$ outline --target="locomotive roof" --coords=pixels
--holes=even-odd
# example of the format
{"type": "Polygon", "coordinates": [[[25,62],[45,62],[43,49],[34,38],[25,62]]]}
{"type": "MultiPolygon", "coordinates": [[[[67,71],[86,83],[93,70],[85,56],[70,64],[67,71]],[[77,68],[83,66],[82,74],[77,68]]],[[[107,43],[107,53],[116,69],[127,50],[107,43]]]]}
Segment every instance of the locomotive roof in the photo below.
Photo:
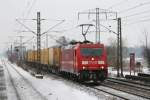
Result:
{"type": "Polygon", "coordinates": [[[64,49],[70,49],[76,47],[74,48],[85,47],[91,48],[89,47],[96,47],[94,48],[99,47],[104,47],[104,45],[103,44],[99,44],[98,42],[98,44],[88,43],[81,43],[83,44],[78,43],[77,44],[71,45],[72,44],[65,46],[61,47],[64,49]]]}
{"type": "Polygon", "coordinates": [[[82,47],[104,47],[104,45],[102,44],[96,43],[98,44],[80,44],[77,46],[82,47]]]}

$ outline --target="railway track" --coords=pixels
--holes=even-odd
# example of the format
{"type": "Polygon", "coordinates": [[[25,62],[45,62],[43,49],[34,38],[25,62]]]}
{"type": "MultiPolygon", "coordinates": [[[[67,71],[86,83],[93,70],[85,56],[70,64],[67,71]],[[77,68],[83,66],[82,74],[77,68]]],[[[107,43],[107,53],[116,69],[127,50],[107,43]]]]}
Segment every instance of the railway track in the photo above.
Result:
{"type": "Polygon", "coordinates": [[[7,62],[3,60],[2,61],[3,64],[7,70],[8,74],[10,78],[10,80],[15,91],[16,97],[17,100],[36,100],[34,99],[39,100],[47,100],[40,92],[35,89],[37,88],[34,88],[30,82],[17,70],[16,70],[14,66],[8,62],[7,62]],[[12,76],[14,75],[11,73],[16,73],[16,76],[12,76]],[[16,77],[16,79],[13,78],[16,77]]]}
{"type": "Polygon", "coordinates": [[[137,84],[141,86],[145,86],[150,87],[150,84],[144,82],[131,80],[127,79],[124,79],[112,78],[109,77],[108,80],[110,79],[111,80],[116,80],[125,82],[135,84],[137,84]]]}
{"type": "Polygon", "coordinates": [[[139,85],[141,84],[136,84],[126,81],[115,79],[109,79],[107,80],[103,83],[101,84],[104,86],[115,89],[116,90],[122,91],[127,93],[135,95],[146,99],[150,99],[150,87],[149,86],[139,85]]]}
{"type": "Polygon", "coordinates": [[[142,73],[138,73],[138,76],[144,77],[148,77],[149,79],[150,75],[150,74],[142,73]]]}
{"type": "Polygon", "coordinates": [[[105,92],[103,93],[109,94],[122,100],[131,100],[129,98],[119,95],[116,94],[107,90],[95,87],[89,87],[98,91],[105,92]]]}
{"type": "Polygon", "coordinates": [[[10,73],[10,72],[6,66],[6,62],[5,64],[4,60],[1,60],[2,63],[5,67],[7,71],[10,78],[11,83],[15,92],[15,93],[17,100],[21,100],[21,98],[19,94],[19,92],[18,92],[13,79],[10,73]]]}
{"type": "Polygon", "coordinates": [[[5,81],[4,75],[4,71],[3,66],[0,65],[0,100],[7,100],[6,86],[5,81]]]}
{"type": "Polygon", "coordinates": [[[126,80],[127,79],[136,80],[148,83],[150,83],[150,78],[148,77],[139,76],[131,75],[125,75],[126,80]]]}

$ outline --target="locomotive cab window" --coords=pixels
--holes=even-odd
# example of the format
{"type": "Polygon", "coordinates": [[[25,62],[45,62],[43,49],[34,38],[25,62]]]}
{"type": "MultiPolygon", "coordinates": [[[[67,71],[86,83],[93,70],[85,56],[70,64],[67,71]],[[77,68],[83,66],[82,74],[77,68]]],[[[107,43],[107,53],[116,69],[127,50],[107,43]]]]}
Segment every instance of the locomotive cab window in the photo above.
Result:
{"type": "Polygon", "coordinates": [[[80,50],[81,55],[86,56],[101,56],[102,54],[102,50],[103,52],[102,48],[81,48],[81,52],[80,50]]]}

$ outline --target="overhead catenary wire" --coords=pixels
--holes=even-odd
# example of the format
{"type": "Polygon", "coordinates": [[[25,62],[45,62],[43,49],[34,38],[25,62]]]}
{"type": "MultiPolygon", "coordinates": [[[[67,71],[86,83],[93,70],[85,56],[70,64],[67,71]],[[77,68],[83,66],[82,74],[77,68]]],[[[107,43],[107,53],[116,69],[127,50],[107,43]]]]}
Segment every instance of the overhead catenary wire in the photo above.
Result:
{"type": "Polygon", "coordinates": [[[37,35],[36,32],[33,31],[28,27],[21,22],[17,19],[16,20],[17,22],[23,26],[28,30],[34,34],[37,35]]]}
{"type": "Polygon", "coordinates": [[[132,7],[119,11],[118,13],[123,13],[127,12],[131,10],[133,10],[137,8],[139,8],[143,6],[148,5],[150,4],[150,1],[142,3],[141,3],[132,7]]]}
{"type": "MultiPolygon", "coordinates": [[[[59,40],[60,37],[56,36],[57,35],[48,34],[49,32],[53,32],[60,33],[69,31],[79,27],[78,25],[77,25],[73,27],[65,30],[57,31],[49,31],[47,34],[47,35],[51,37],[51,39],[62,45],[67,45],[65,44],[60,41],[59,40]]],[[[46,37],[41,37],[44,38],[46,37]]],[[[45,34],[44,33],[44,35],[45,35],[45,34]]]]}
{"type": "Polygon", "coordinates": [[[150,18],[147,18],[149,19],[145,19],[136,21],[129,23],[125,24],[123,24],[127,26],[128,24],[128,26],[138,23],[146,22],[150,21],[150,18]]]}
{"type": "MultiPolygon", "coordinates": [[[[71,28],[58,31],[48,31],[48,32],[47,31],[48,37],[49,35],[53,41],[54,40],[58,43],[62,45],[67,45],[63,43],[56,38],[60,38],[58,36],[50,34],[48,34],[50,32],[52,32],[61,33],[70,31],[79,27],[79,25],[76,25],[72,27],[71,28]]],[[[45,33],[44,31],[44,33],[43,36],[45,33]]],[[[61,21],[62,21],[62,20],[61,19],[61,21]]],[[[89,22],[89,21],[88,20],[88,22],[89,22]]],[[[91,21],[90,20],[90,22],[91,22],[91,21]]]]}
{"type": "MultiPolygon", "coordinates": [[[[27,11],[27,14],[25,15],[25,11],[27,10],[25,9],[24,13],[23,13],[23,19],[27,19],[30,13],[30,14],[34,6],[34,4],[36,3],[37,0],[33,0],[33,1],[31,1],[30,3],[28,2],[28,6],[27,6],[27,9],[28,9],[27,11]],[[28,7],[29,5],[30,7],[28,7]],[[30,5],[31,4],[31,6],[30,5]],[[28,9],[29,8],[29,9],[28,9]]],[[[20,27],[19,30],[21,30],[22,29],[22,25],[20,27]]],[[[25,23],[25,20],[23,20],[23,23],[25,23]]]]}
{"type": "Polygon", "coordinates": [[[31,0],[33,1],[28,2],[30,1],[27,2],[27,6],[24,11],[23,14],[23,18],[27,18],[31,12],[37,0],[31,0]]]}
{"type": "MultiPolygon", "coordinates": [[[[56,32],[56,33],[63,33],[63,32],[67,32],[73,30],[79,27],[78,25],[75,26],[68,29],[60,30],[60,31],[52,31],[52,32],[56,32]]],[[[50,32],[51,32],[51,31],[50,32]]]]}
{"type": "Polygon", "coordinates": [[[61,38],[56,36],[57,35],[48,34],[48,36],[50,36],[52,40],[53,40],[62,45],[66,45],[66,44],[62,42],[58,39],[56,38],[61,38]]]}
{"type": "Polygon", "coordinates": [[[119,6],[123,4],[125,4],[123,3],[129,0],[123,0],[121,1],[116,3],[108,7],[107,9],[113,9],[111,8],[119,6]]]}
{"type": "Polygon", "coordinates": [[[146,15],[146,16],[137,16],[136,19],[135,19],[135,17],[128,17],[128,18],[124,18],[124,19],[122,19],[122,21],[133,21],[135,19],[135,20],[139,20],[140,19],[142,20],[142,19],[146,19],[149,18],[150,15],[146,15]],[[134,18],[134,19],[133,18],[134,18]]]}
{"type": "Polygon", "coordinates": [[[31,5],[31,6],[27,12],[26,18],[27,17],[28,17],[31,12],[33,8],[36,3],[37,0],[33,0],[33,1],[31,5]]]}
{"type": "Polygon", "coordinates": [[[120,17],[122,18],[126,18],[135,16],[145,14],[146,12],[146,14],[150,12],[150,8],[149,10],[147,10],[140,12],[132,14],[125,16],[120,17]]]}
{"type": "Polygon", "coordinates": [[[46,31],[41,34],[42,35],[46,34],[47,33],[51,30],[53,29],[64,22],[66,20],[61,20],[61,22],[60,22],[55,25],[51,27],[46,31]]]}
{"type": "Polygon", "coordinates": [[[34,35],[33,37],[29,39],[22,43],[23,44],[25,44],[29,42],[35,38],[34,35]]]}
{"type": "MultiPolygon", "coordinates": [[[[26,44],[35,38],[34,36],[24,42],[22,42],[22,45],[26,44]]],[[[16,36],[19,37],[21,36],[16,36]]],[[[10,43],[12,43],[11,41],[10,43]]],[[[17,41],[17,40],[16,39],[16,41],[17,41]]]]}
{"type": "Polygon", "coordinates": [[[25,7],[23,12],[22,15],[23,19],[25,16],[25,14],[30,5],[30,4],[32,1],[29,2],[28,0],[26,7],[25,7]]]}
{"type": "MultiPolygon", "coordinates": [[[[79,25],[76,25],[72,27],[71,28],[58,31],[48,31],[48,33],[51,32],[61,33],[70,31],[79,27],[79,25]]],[[[68,45],[64,43],[63,43],[60,41],[59,40],[60,37],[56,36],[57,35],[48,34],[47,35],[51,37],[51,39],[56,41],[58,43],[62,45],[68,45]]]]}
{"type": "MultiPolygon", "coordinates": [[[[25,18],[25,14],[30,5],[31,1],[29,2],[28,0],[27,5],[24,10],[22,14],[22,17],[25,18]]],[[[22,28],[22,26],[20,26],[19,29],[20,31],[22,28]]]]}

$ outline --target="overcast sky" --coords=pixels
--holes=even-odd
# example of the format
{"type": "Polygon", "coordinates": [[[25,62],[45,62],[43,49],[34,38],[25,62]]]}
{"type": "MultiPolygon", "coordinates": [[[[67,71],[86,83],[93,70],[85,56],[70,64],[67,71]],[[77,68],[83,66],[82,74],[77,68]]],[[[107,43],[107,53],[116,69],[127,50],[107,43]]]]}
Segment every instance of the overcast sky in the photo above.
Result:
{"type": "MultiPolygon", "coordinates": [[[[24,35],[25,36],[23,40],[24,41],[25,41],[31,38],[34,34],[28,32],[24,33],[20,33],[15,31],[18,30],[25,30],[25,28],[21,27],[15,20],[16,18],[20,18],[31,19],[36,18],[36,12],[39,11],[41,12],[41,17],[46,19],[48,20],[42,21],[42,32],[43,32],[54,25],[60,22],[54,20],[61,20],[65,19],[65,22],[59,26],[52,30],[55,31],[69,30],[61,33],[50,32],[49,34],[52,34],[58,36],[65,36],[68,38],[79,40],[83,40],[83,38],[81,34],[81,28],[75,27],[78,25],[82,23],[92,23],[94,22],[89,22],[94,19],[93,15],[89,21],[87,16],[88,15],[81,15],[81,17],[78,21],[78,12],[87,11],[90,9],[93,9],[97,7],[103,9],[110,9],[110,10],[118,12],[118,16],[123,18],[122,19],[122,32],[126,45],[131,46],[136,46],[143,45],[144,43],[144,35],[143,31],[150,32],[149,25],[150,27],[150,7],[149,9],[150,4],[150,0],[1,0],[0,5],[0,13],[1,11],[0,18],[0,38],[1,52],[3,48],[7,49],[10,44],[5,44],[7,43],[15,41],[16,39],[18,40],[20,39],[14,36],[24,35]]],[[[109,44],[109,40],[112,38],[116,38],[117,37],[113,34],[108,32],[102,32],[101,35],[101,42],[107,44],[109,44]]],[[[36,22],[31,20],[27,20],[23,23],[32,29],[36,31],[36,22]]],[[[105,24],[106,27],[112,26],[112,30],[116,31],[116,23],[115,21],[111,21],[105,24]]],[[[90,33],[86,36],[89,40],[94,41],[95,39],[95,33],[90,33]]]]}

